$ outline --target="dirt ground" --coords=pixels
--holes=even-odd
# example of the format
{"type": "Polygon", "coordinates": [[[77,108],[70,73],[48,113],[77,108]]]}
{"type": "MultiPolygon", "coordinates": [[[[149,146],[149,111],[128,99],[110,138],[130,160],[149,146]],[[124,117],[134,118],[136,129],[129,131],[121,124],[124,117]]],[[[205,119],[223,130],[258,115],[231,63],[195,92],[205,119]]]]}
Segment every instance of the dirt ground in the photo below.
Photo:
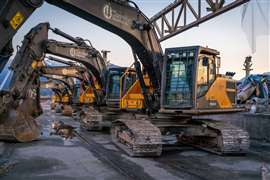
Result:
{"type": "Polygon", "coordinates": [[[176,179],[195,180],[239,180],[261,180],[261,168],[264,163],[264,167],[270,167],[270,144],[261,142],[252,141],[250,152],[244,156],[220,156],[212,154],[186,146],[176,147],[165,147],[162,156],[157,158],[132,158],[128,156],[114,145],[111,141],[109,131],[99,132],[88,132],[80,130],[79,123],[70,117],[65,117],[50,110],[48,104],[44,104],[44,114],[38,118],[38,122],[42,125],[42,130],[43,134],[39,140],[29,143],[0,143],[0,172],[2,180],[35,180],[39,179],[62,180],[76,179],[80,180],[87,179],[105,179],[109,180],[134,179],[149,179],[172,180],[176,179]],[[51,122],[56,119],[61,120],[76,127],[87,141],[87,143],[76,137],[71,140],[65,140],[60,137],[49,135],[51,122]]]}

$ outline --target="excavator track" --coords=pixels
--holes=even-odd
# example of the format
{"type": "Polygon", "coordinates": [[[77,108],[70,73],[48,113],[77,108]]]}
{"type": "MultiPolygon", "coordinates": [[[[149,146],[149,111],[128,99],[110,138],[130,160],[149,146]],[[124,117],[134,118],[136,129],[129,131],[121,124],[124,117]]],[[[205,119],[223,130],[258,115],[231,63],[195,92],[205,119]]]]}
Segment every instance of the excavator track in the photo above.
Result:
{"type": "Polygon", "coordinates": [[[85,114],[87,115],[81,120],[81,126],[82,128],[87,130],[90,131],[101,131],[103,129],[102,122],[102,115],[89,114],[85,114]]]}
{"type": "Polygon", "coordinates": [[[196,122],[196,127],[198,122],[200,123],[200,128],[202,127],[204,128],[204,132],[208,131],[209,132],[204,135],[194,136],[190,135],[186,136],[185,133],[180,136],[178,138],[181,143],[187,144],[219,155],[244,154],[248,152],[250,142],[249,141],[249,134],[245,130],[224,122],[209,120],[211,121],[205,120],[195,120],[196,122]]]}
{"type": "Polygon", "coordinates": [[[82,128],[87,130],[90,131],[101,131],[103,128],[103,114],[94,109],[95,108],[90,107],[85,113],[85,114],[82,118],[81,116],[81,120],[80,124],[82,128]]]}
{"type": "Polygon", "coordinates": [[[125,151],[125,152],[131,156],[141,157],[144,156],[160,156],[162,152],[162,139],[160,130],[149,121],[145,120],[118,120],[114,122],[113,123],[111,130],[112,141],[120,148],[125,151]]]}

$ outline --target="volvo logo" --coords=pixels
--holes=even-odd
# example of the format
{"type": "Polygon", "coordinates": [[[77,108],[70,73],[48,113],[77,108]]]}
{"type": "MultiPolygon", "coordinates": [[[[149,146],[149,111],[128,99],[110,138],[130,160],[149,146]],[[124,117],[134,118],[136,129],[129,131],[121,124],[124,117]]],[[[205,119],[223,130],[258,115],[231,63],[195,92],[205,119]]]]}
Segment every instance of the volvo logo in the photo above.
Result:
{"type": "Polygon", "coordinates": [[[111,6],[107,4],[108,5],[105,5],[103,9],[103,13],[106,19],[111,19],[112,17],[112,10],[111,6]]]}
{"type": "Polygon", "coordinates": [[[74,56],[75,58],[76,52],[74,48],[71,48],[70,50],[70,54],[73,58],[74,56]]]}
{"type": "Polygon", "coordinates": [[[62,71],[63,75],[67,75],[68,74],[68,70],[67,69],[63,69],[62,71]]]}

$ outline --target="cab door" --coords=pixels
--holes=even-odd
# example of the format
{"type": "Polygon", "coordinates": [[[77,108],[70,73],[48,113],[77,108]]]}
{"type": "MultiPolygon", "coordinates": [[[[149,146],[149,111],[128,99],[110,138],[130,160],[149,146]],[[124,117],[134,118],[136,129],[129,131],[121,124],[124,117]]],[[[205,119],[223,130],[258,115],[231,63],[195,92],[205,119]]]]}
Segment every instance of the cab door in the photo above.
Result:
{"type": "Polygon", "coordinates": [[[191,108],[194,102],[193,99],[193,92],[194,72],[195,74],[194,68],[194,64],[196,57],[196,52],[194,49],[182,48],[177,49],[170,51],[172,52],[167,52],[167,56],[166,61],[164,66],[166,72],[164,82],[164,97],[163,104],[165,108],[179,109],[186,108],[191,108]]]}
{"type": "Polygon", "coordinates": [[[201,99],[200,103],[201,102],[204,102],[203,105],[199,105],[203,107],[199,107],[202,108],[207,108],[211,107],[211,103],[217,104],[215,103],[217,102],[212,102],[206,99],[205,100],[205,95],[206,95],[209,89],[215,80],[216,78],[216,71],[215,60],[212,56],[208,55],[201,54],[198,59],[197,68],[196,93],[196,99],[201,99]]]}

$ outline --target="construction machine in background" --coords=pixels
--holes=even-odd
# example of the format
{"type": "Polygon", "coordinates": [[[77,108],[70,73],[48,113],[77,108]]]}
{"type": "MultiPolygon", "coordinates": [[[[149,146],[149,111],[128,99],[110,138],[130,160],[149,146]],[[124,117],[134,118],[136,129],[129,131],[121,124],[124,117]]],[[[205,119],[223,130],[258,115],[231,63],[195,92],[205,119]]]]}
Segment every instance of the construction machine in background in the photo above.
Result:
{"type": "MultiPolygon", "coordinates": [[[[70,103],[71,95],[73,91],[74,87],[74,79],[70,77],[59,76],[55,75],[51,75],[47,74],[48,75],[42,75],[41,73],[41,77],[43,77],[47,79],[49,81],[41,81],[40,84],[40,88],[43,89],[51,89],[54,93],[54,95],[52,97],[51,106],[54,107],[55,107],[56,104],[54,103],[70,103]]],[[[52,109],[54,109],[53,107],[52,109]]]]}
{"type": "MultiPolygon", "coordinates": [[[[0,139],[7,140],[15,140],[23,142],[27,141],[31,141],[35,139],[39,136],[39,129],[34,119],[36,117],[41,113],[41,109],[39,101],[39,78],[40,74],[44,73],[44,61],[45,54],[51,54],[71,59],[80,63],[85,66],[89,75],[87,80],[91,85],[96,96],[96,101],[98,104],[102,104],[104,100],[102,89],[100,88],[103,80],[102,71],[105,71],[105,63],[97,50],[87,44],[82,40],[73,38],[57,29],[54,29],[53,31],[76,42],[77,43],[70,43],[58,42],[53,40],[49,40],[48,37],[49,23],[41,23],[35,27],[26,35],[21,47],[17,53],[11,65],[11,68],[14,72],[10,84],[8,92],[1,92],[1,108],[0,115],[1,113],[0,139]],[[22,116],[23,120],[19,120],[22,116]]],[[[66,71],[61,73],[65,75],[66,71]]],[[[68,74],[71,71],[67,71],[68,74]]],[[[83,75],[77,73],[77,75],[83,75]]]]}
{"type": "Polygon", "coordinates": [[[48,77],[48,75],[51,76],[55,76],[54,81],[50,81],[45,83],[45,88],[51,88],[51,86],[53,91],[54,91],[57,96],[53,95],[51,103],[51,107],[56,107],[56,112],[62,112],[64,116],[65,115],[68,116],[72,116],[74,104],[73,100],[76,100],[73,94],[76,90],[74,79],[75,78],[82,80],[84,75],[88,76],[87,71],[88,70],[84,68],[79,66],[54,66],[52,67],[42,67],[41,70],[42,75],[46,77],[46,78],[53,79],[48,77]],[[59,85],[54,83],[56,80],[62,82],[62,86],[59,90],[59,85]],[[56,78],[56,77],[60,77],[61,78],[56,78]],[[57,87],[54,86],[57,85],[57,87]],[[63,79],[65,78],[66,80],[63,79]]]}
{"type": "MultiPolygon", "coordinates": [[[[71,101],[72,99],[72,104],[74,104],[77,106],[75,107],[81,106],[87,104],[94,104],[95,102],[95,96],[93,90],[85,77],[90,76],[92,75],[90,74],[85,74],[85,72],[88,70],[85,68],[86,69],[82,71],[83,73],[84,71],[85,76],[81,76],[83,75],[79,72],[73,71],[74,73],[74,75],[70,77],[74,77],[75,78],[79,81],[75,81],[75,83],[73,86],[72,94],[71,101]]],[[[80,69],[86,67],[81,64],[73,61],[64,60],[56,57],[50,56],[49,57],[48,55],[47,60],[54,62],[57,62],[64,65],[71,66],[80,66],[82,67],[77,69],[80,69]]],[[[63,69],[61,74],[60,75],[62,76],[55,76],[58,77],[63,78],[64,76],[65,70],[63,69]]],[[[104,61],[105,63],[105,58],[104,61]]]]}
{"type": "Polygon", "coordinates": [[[125,81],[120,79],[122,77],[124,73],[128,73],[131,75],[127,78],[130,80],[129,85],[133,84],[136,79],[136,72],[134,68],[122,67],[117,66],[112,64],[107,66],[107,69],[105,77],[106,82],[105,85],[105,106],[86,106],[86,108],[84,112],[84,116],[81,117],[81,127],[87,130],[95,130],[95,131],[104,129],[105,128],[111,127],[111,123],[116,119],[118,118],[126,115],[120,108],[121,90],[125,91],[128,87],[125,83],[125,87],[124,88],[121,84],[125,81]]]}
{"type": "Polygon", "coordinates": [[[67,92],[69,91],[67,87],[63,83],[51,80],[47,80],[49,81],[44,81],[40,82],[40,89],[50,89],[52,90],[54,94],[51,97],[51,109],[54,110],[58,104],[70,103],[69,102],[70,94],[67,92]]]}
{"type": "MultiPolygon", "coordinates": [[[[137,81],[128,89],[140,88],[144,105],[139,108],[127,108],[119,113],[119,117],[115,121],[111,130],[113,141],[132,156],[158,156],[162,153],[163,135],[173,135],[180,142],[198,147],[218,154],[237,153],[245,153],[249,146],[249,140],[247,132],[227,124],[210,120],[194,119],[192,115],[239,111],[233,102],[235,91],[234,81],[218,74],[215,71],[216,60],[218,55],[217,51],[207,48],[198,47],[168,48],[164,55],[161,48],[160,41],[204,22],[226,12],[249,1],[247,0],[235,0],[225,6],[223,1],[205,0],[209,14],[203,16],[201,3],[198,4],[198,12],[191,8],[191,3],[187,1],[177,1],[150,19],[143,14],[135,3],[129,0],[114,0],[110,1],[104,0],[60,0],[56,1],[46,0],[46,2],[59,7],[122,37],[131,47],[134,55],[134,65],[137,81]],[[174,6],[181,6],[178,16],[171,26],[166,19],[166,12],[173,11],[174,6]],[[186,8],[190,9],[195,18],[190,24],[187,23],[186,8]],[[160,17],[163,23],[161,29],[156,26],[156,22],[160,17]],[[184,14],[183,25],[179,26],[180,18],[184,14]],[[217,95],[217,91],[224,96],[223,100],[217,95]],[[169,36],[164,37],[164,32],[169,33],[169,36]],[[169,30],[164,28],[165,23],[169,30]]],[[[7,34],[4,39],[0,37],[0,52],[8,57],[8,44],[18,29],[37,6],[31,6],[26,15],[18,14],[19,10],[29,7],[29,1],[10,1],[5,1],[9,6],[3,6],[2,10],[1,17],[8,22],[6,26],[0,25],[0,34],[7,34]],[[17,21],[15,17],[24,17],[17,21]],[[10,6],[14,7],[8,11],[10,6]],[[17,22],[15,27],[13,21],[17,22]]],[[[39,6],[42,2],[35,1],[39,6]]],[[[127,90],[123,95],[132,91],[127,90]]]]}

